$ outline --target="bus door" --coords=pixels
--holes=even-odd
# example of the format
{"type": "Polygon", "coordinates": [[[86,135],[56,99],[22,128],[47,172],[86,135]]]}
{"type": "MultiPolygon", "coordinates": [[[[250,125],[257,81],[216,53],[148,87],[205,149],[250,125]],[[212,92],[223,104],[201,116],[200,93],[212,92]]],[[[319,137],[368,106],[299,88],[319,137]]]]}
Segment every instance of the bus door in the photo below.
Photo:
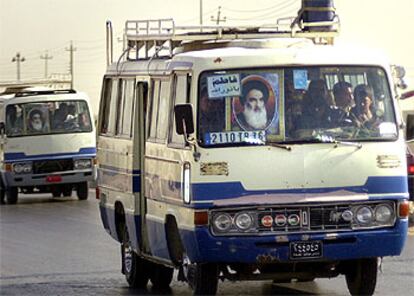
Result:
{"type": "Polygon", "coordinates": [[[139,234],[140,250],[145,253],[149,253],[148,240],[145,218],[146,210],[145,187],[145,175],[144,160],[145,150],[146,128],[147,125],[146,120],[146,115],[148,99],[148,83],[145,79],[141,81],[138,79],[136,86],[136,104],[134,110],[134,127],[133,148],[134,146],[133,155],[133,172],[134,176],[133,183],[133,190],[135,197],[135,203],[136,215],[139,215],[139,222],[140,227],[139,234]]]}

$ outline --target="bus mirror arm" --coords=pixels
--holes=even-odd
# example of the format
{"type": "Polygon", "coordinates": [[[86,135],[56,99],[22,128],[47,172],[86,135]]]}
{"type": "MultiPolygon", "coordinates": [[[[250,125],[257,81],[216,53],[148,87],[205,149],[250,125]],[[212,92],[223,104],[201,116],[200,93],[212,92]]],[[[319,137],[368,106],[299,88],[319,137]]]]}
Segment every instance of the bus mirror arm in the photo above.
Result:
{"type": "Polygon", "coordinates": [[[200,153],[197,150],[197,144],[194,138],[189,135],[194,134],[194,129],[193,110],[191,104],[178,104],[174,107],[175,119],[176,131],[178,135],[183,135],[185,142],[191,146],[194,151],[193,154],[195,161],[198,161],[200,157],[200,153]]]}

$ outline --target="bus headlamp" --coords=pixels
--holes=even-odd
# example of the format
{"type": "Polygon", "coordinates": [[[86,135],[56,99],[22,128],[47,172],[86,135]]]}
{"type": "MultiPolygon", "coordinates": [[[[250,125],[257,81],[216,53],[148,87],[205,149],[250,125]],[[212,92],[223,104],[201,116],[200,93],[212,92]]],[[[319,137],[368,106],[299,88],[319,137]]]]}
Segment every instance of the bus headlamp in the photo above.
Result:
{"type": "Polygon", "coordinates": [[[368,206],[362,206],[356,210],[356,219],[359,224],[366,225],[370,224],[373,220],[373,216],[374,217],[372,209],[368,206]]]}
{"type": "Polygon", "coordinates": [[[17,174],[24,174],[31,173],[32,169],[32,163],[30,162],[21,162],[17,163],[14,163],[13,166],[13,172],[17,174]]]}
{"type": "Polygon", "coordinates": [[[224,232],[230,229],[232,225],[232,219],[230,215],[225,213],[223,213],[216,215],[213,219],[213,224],[216,229],[221,232],[224,232]]]}
{"type": "Polygon", "coordinates": [[[78,160],[74,160],[74,169],[79,170],[84,169],[88,169],[92,167],[92,163],[91,159],[76,159],[78,160]]]}
{"type": "Polygon", "coordinates": [[[240,213],[236,215],[235,220],[235,224],[237,228],[243,231],[245,231],[251,228],[253,224],[253,219],[251,215],[247,213],[240,213]]]}
{"type": "Polygon", "coordinates": [[[375,209],[375,220],[379,223],[387,223],[391,221],[394,217],[393,210],[389,205],[385,204],[379,204],[375,209]]]}

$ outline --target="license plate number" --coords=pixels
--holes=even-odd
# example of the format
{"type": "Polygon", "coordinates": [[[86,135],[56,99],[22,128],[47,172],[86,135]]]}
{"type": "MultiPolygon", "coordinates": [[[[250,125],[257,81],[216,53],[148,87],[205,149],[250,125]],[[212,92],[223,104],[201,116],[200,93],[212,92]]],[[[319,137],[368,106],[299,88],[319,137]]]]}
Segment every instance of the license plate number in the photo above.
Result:
{"type": "Polygon", "coordinates": [[[322,257],[322,242],[320,241],[308,241],[304,242],[291,242],[290,245],[290,258],[292,259],[296,259],[317,258],[322,257]]]}

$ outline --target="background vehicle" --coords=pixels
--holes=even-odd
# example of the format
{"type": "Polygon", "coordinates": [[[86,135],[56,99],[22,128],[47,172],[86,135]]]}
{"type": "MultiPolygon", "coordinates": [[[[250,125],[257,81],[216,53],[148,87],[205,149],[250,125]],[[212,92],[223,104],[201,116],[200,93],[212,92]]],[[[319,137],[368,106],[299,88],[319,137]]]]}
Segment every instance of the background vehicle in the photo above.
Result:
{"type": "Polygon", "coordinates": [[[94,124],[90,116],[88,99],[85,93],[78,93],[72,90],[23,91],[0,96],[1,154],[1,198],[3,202],[5,196],[8,203],[13,204],[17,202],[18,192],[27,193],[51,192],[55,198],[62,195],[70,196],[73,189],[77,190],[78,199],[88,199],[88,182],[95,179],[95,171],[96,141],[94,124]]]}
{"type": "Polygon", "coordinates": [[[408,225],[408,205],[406,155],[401,118],[396,111],[395,91],[390,67],[384,58],[370,51],[346,49],[331,45],[335,32],[301,26],[299,31],[283,31],[273,28],[229,28],[223,27],[187,29],[175,26],[172,20],[127,21],[125,30],[128,47],[123,53],[126,59],[109,65],[103,83],[98,126],[98,144],[99,174],[97,191],[103,226],[110,235],[121,244],[122,270],[130,287],[145,287],[150,279],[154,286],[167,287],[171,282],[174,268],[179,269],[179,279],[187,281],[196,294],[216,294],[218,279],[241,280],[308,281],[318,277],[334,277],[344,273],[351,295],[370,295],[375,291],[379,257],[400,255],[406,238],[408,225]],[[346,111],[342,110],[336,92],[340,84],[345,86],[349,99],[363,85],[370,87],[371,122],[355,121],[350,112],[357,105],[367,105],[367,90],[363,100],[350,101],[346,111]],[[311,93],[313,84],[316,91],[324,91],[324,97],[311,93]],[[314,116],[325,113],[323,121],[314,116]],[[334,93],[335,105],[330,98],[334,93]]]}
{"type": "Polygon", "coordinates": [[[410,148],[408,146],[407,148],[407,160],[408,180],[408,185],[410,197],[410,201],[414,202],[414,155],[410,148]]]}

